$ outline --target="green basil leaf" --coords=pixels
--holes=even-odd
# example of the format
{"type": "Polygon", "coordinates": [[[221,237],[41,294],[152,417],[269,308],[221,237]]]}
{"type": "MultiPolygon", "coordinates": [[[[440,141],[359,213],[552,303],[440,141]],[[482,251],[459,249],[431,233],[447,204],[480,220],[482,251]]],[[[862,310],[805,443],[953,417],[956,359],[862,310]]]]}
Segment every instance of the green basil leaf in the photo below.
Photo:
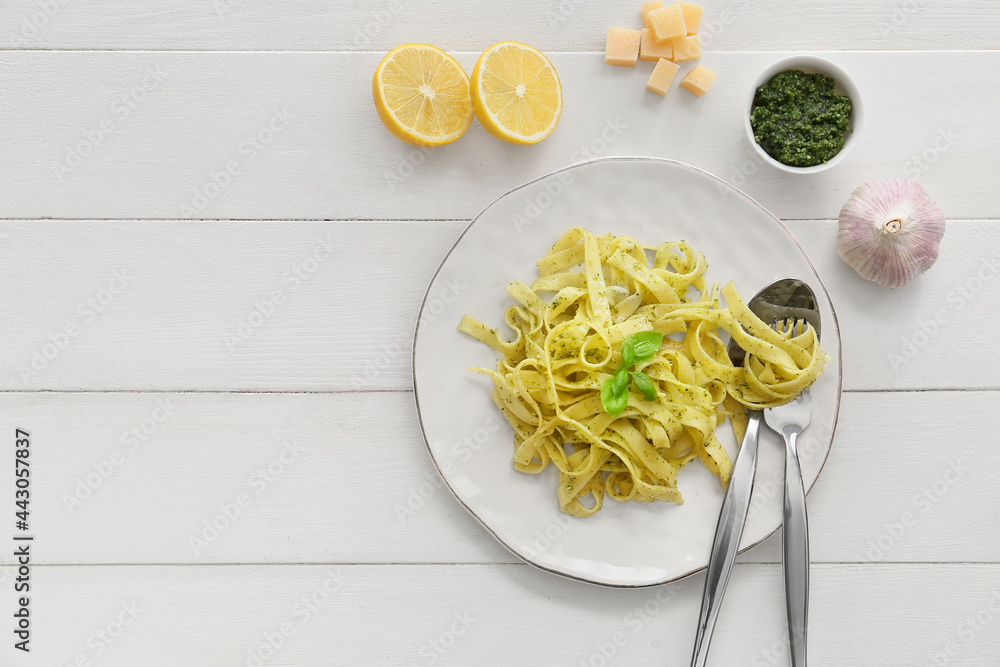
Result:
{"type": "Polygon", "coordinates": [[[635,364],[635,348],[630,340],[627,338],[622,341],[622,368],[632,368],[635,364]]]}
{"type": "Polygon", "coordinates": [[[663,334],[655,331],[647,331],[633,334],[625,338],[622,345],[623,351],[628,345],[633,351],[635,364],[645,363],[653,358],[662,344],[663,338],[663,334]]]}
{"type": "Polygon", "coordinates": [[[610,414],[614,416],[620,415],[624,410],[627,405],[628,401],[629,392],[626,390],[616,395],[613,391],[613,378],[609,378],[602,384],[601,391],[602,404],[605,410],[610,414]]]}
{"type": "Polygon", "coordinates": [[[614,396],[618,396],[625,391],[626,391],[628,383],[629,375],[626,368],[623,365],[614,375],[612,379],[612,387],[611,391],[614,396]]]}
{"type": "Polygon", "coordinates": [[[616,395],[613,386],[613,378],[609,378],[603,382],[601,386],[601,394],[602,404],[606,411],[610,411],[608,407],[613,401],[616,395]]]}
{"type": "Polygon", "coordinates": [[[636,388],[641,392],[647,401],[651,401],[655,400],[657,393],[656,385],[650,377],[641,372],[632,372],[631,375],[636,388]]]}

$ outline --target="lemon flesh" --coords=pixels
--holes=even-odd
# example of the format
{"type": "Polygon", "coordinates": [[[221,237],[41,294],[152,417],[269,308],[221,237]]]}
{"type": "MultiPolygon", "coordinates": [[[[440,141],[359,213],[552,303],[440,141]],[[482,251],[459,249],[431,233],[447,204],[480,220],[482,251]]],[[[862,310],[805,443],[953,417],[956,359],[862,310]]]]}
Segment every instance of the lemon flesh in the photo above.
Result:
{"type": "Polygon", "coordinates": [[[472,76],[472,103],[476,116],[487,130],[497,138],[516,144],[534,144],[549,136],[556,127],[562,108],[562,93],[559,78],[550,61],[539,51],[520,42],[500,42],[484,51],[475,65],[472,76]]]}
{"type": "Polygon", "coordinates": [[[470,79],[460,64],[452,57],[439,48],[424,44],[405,44],[390,51],[376,69],[373,79],[373,98],[378,115],[388,130],[399,139],[418,146],[439,146],[456,140],[467,130],[474,116],[470,95],[470,79]]]}

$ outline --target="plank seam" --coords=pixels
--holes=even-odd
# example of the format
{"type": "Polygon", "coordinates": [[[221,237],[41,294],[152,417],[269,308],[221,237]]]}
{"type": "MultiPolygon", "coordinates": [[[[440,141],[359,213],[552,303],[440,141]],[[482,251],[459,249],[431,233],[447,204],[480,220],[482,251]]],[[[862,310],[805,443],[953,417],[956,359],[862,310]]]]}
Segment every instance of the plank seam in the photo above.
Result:
{"type": "MultiPolygon", "coordinates": [[[[135,217],[117,218],[95,217],[59,217],[43,216],[41,217],[0,217],[0,222],[108,222],[117,223],[140,222],[287,222],[291,223],[304,222],[390,222],[394,223],[459,222],[471,223],[472,218],[300,218],[190,218],[162,217],[135,217]]],[[[966,217],[947,220],[949,224],[956,224],[978,222],[1000,222],[1000,217],[966,217]]],[[[823,222],[834,223],[839,221],[831,218],[781,218],[782,222],[823,222]]]]}
{"type": "MultiPolygon", "coordinates": [[[[175,54],[182,53],[203,54],[207,53],[244,54],[297,54],[362,55],[383,56],[387,50],[282,49],[173,49],[166,48],[154,49],[120,49],[104,47],[11,47],[0,47],[0,51],[11,53],[23,52],[84,53],[120,53],[153,54],[164,53],[175,54]]],[[[900,49],[835,49],[801,50],[776,49],[772,50],[719,50],[714,53],[743,55],[785,53],[789,54],[805,53],[907,54],[992,54],[1000,52],[1000,49],[992,48],[968,49],[915,49],[901,50],[900,49]]],[[[592,56],[603,55],[604,51],[589,51],[546,49],[544,53],[549,54],[592,56]]],[[[477,56],[480,52],[467,50],[452,50],[451,53],[477,56]]]]}
{"type": "MultiPolygon", "coordinates": [[[[347,561],[311,562],[234,562],[212,563],[171,563],[167,562],[143,563],[32,563],[32,567],[198,567],[257,567],[300,566],[304,567],[323,566],[366,567],[454,567],[458,566],[471,567],[485,567],[508,566],[531,568],[536,567],[524,562],[408,562],[404,561],[382,562],[347,561]]],[[[840,567],[845,566],[870,568],[908,566],[978,566],[983,567],[1000,566],[1000,561],[880,561],[876,563],[864,561],[821,561],[813,560],[811,565],[840,567]]],[[[735,566],[770,566],[779,567],[783,564],[778,561],[738,561],[735,566]]],[[[0,564],[0,568],[18,566],[15,564],[0,564]]]]}
{"type": "MultiPolygon", "coordinates": [[[[28,395],[47,394],[215,394],[223,395],[230,394],[239,394],[312,395],[358,394],[362,395],[375,393],[396,394],[413,394],[412,389],[293,390],[242,390],[156,389],[34,389],[30,390],[16,389],[0,389],[0,394],[24,394],[28,395]]],[[[986,388],[927,388],[905,389],[844,389],[842,394],[889,394],[912,393],[993,393],[1000,392],[1000,387],[988,387],[986,388]]]]}

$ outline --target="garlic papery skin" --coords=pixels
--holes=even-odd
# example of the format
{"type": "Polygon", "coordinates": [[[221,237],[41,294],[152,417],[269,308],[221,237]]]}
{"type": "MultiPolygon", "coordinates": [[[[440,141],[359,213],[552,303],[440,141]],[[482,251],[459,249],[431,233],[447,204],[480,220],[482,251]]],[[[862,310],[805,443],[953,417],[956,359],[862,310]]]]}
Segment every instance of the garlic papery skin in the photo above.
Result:
{"type": "Polygon", "coordinates": [[[945,220],[940,208],[930,199],[924,189],[917,182],[896,178],[887,180],[866,183],[856,188],[840,213],[837,245],[839,256],[865,279],[890,288],[900,287],[928,269],[937,259],[941,240],[945,230],[945,220]]]}

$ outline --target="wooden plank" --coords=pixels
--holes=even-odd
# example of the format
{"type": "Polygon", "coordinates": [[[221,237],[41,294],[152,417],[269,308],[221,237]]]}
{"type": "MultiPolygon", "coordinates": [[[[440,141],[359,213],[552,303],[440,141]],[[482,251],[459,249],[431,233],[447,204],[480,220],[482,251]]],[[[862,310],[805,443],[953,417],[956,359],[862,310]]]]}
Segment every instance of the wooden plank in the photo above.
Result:
{"type": "MultiPolygon", "coordinates": [[[[39,543],[36,564],[147,563],[461,563],[516,562],[454,500],[433,467],[419,432],[411,393],[320,394],[156,393],[6,393],[0,394],[0,426],[11,438],[16,427],[31,433],[33,491],[30,526],[39,543]]],[[[884,562],[913,561],[1000,562],[1000,536],[982,527],[996,524],[1000,506],[990,477],[1000,464],[1000,452],[994,445],[1000,402],[999,392],[846,393],[833,450],[809,501],[813,557],[816,562],[851,562],[864,570],[884,562]]],[[[778,541],[773,540],[744,554],[748,562],[779,562],[778,541]]],[[[759,479],[756,492],[761,497],[781,497],[782,479],[759,479]]],[[[0,480],[0,496],[13,497],[13,475],[0,480]]],[[[10,550],[4,550],[0,563],[14,562],[10,550]]],[[[807,430],[800,447],[813,447],[807,430]]]]}
{"type": "Polygon", "coordinates": [[[813,261],[835,304],[842,331],[845,387],[852,389],[905,389],[922,388],[970,389],[1000,387],[1000,356],[994,349],[991,316],[985,313],[1000,300],[1000,263],[1000,228],[987,222],[951,222],[943,239],[938,263],[908,285],[892,291],[862,279],[836,254],[836,224],[805,221],[788,224],[813,261]]]}
{"type": "MultiPolygon", "coordinates": [[[[578,0],[511,0],[498,15],[519,17],[516,23],[497,31],[497,22],[483,15],[470,20],[466,4],[454,0],[430,4],[388,0],[372,3],[357,3],[344,0],[298,0],[294,2],[257,3],[238,0],[177,0],[167,9],[152,1],[121,3],[105,0],[77,4],[64,0],[11,0],[0,15],[0,35],[5,48],[82,48],[246,50],[362,50],[385,51],[403,42],[423,41],[448,49],[479,50],[502,39],[517,39],[545,49],[565,51],[602,51],[608,26],[641,27],[637,0],[595,3],[578,0]]],[[[801,50],[823,49],[926,50],[995,48],[999,14],[991,0],[966,0],[959,9],[946,0],[874,0],[848,8],[819,0],[801,0],[793,5],[777,0],[732,0],[707,4],[701,31],[712,51],[774,50],[776,44],[763,38],[768,35],[781,35],[781,48],[801,50]]]]}
{"type": "MultiPolygon", "coordinates": [[[[112,566],[34,568],[32,575],[30,658],[4,642],[0,660],[11,666],[83,664],[220,666],[279,664],[288,667],[433,664],[452,665],[669,665],[688,665],[703,582],[701,574],[662,588],[633,590],[604,589],[567,581],[525,566],[308,566],[132,567],[112,566]]],[[[994,629],[1000,606],[1000,566],[936,565],[883,566],[860,574],[850,565],[820,565],[813,568],[809,647],[813,665],[825,667],[911,667],[918,664],[960,664],[966,667],[993,667],[1000,652],[1000,638],[994,629]]],[[[787,665],[781,574],[778,565],[737,565],[716,630],[709,665],[787,665]]],[[[4,596],[3,607],[12,615],[11,596],[4,596]]],[[[0,568],[0,577],[10,579],[12,568],[0,568]]]]}
{"type": "MultiPolygon", "coordinates": [[[[8,93],[0,102],[0,136],[9,157],[0,167],[0,218],[412,219],[470,219],[494,198],[529,179],[594,155],[655,155],[687,161],[737,183],[783,218],[834,218],[854,187],[866,180],[900,175],[920,180],[951,218],[987,218],[1000,216],[991,188],[1000,136],[991,105],[982,103],[981,72],[1000,68],[1000,51],[921,53],[841,52],[827,54],[853,74],[864,96],[866,129],[857,149],[837,168],[806,181],[762,164],[753,157],[740,114],[754,76],[777,57],[772,53],[713,53],[703,59],[720,76],[710,95],[698,99],[679,89],[662,99],[644,90],[648,66],[631,70],[603,66],[599,53],[553,53],[565,91],[564,114],[554,135],[534,147],[517,147],[495,140],[476,123],[459,142],[432,151],[419,150],[390,136],[372,109],[370,79],[381,53],[271,53],[6,51],[0,54],[0,82],[8,93]],[[949,81],[946,95],[938,85],[913,85],[915,71],[926,81],[949,81]]],[[[470,69],[478,53],[460,52],[456,56],[470,69]]]]}
{"type": "MultiPolygon", "coordinates": [[[[319,391],[406,389],[411,386],[410,342],[424,290],[439,263],[467,223],[461,222],[200,222],[0,221],[0,318],[8,324],[7,335],[0,337],[0,389],[319,391]]],[[[937,265],[903,289],[888,290],[862,280],[836,255],[834,221],[799,221],[788,223],[818,267],[837,307],[844,345],[846,389],[1000,388],[1000,356],[990,352],[1000,316],[990,305],[1000,299],[998,224],[994,221],[951,221],[937,265]]],[[[439,315],[458,321],[463,314],[446,310],[439,315]]]]}

